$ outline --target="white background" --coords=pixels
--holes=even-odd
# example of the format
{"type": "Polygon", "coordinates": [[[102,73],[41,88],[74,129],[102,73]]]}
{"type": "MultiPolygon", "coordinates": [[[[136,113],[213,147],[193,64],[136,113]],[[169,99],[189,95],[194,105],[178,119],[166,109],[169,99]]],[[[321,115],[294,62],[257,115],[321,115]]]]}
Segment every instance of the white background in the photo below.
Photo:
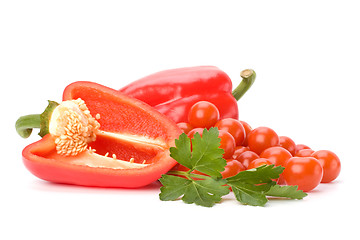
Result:
{"type": "Polygon", "coordinates": [[[243,237],[250,239],[338,239],[345,236],[357,236],[359,207],[358,188],[359,156],[359,96],[360,64],[359,9],[355,1],[262,1],[159,1],[0,1],[0,64],[2,125],[0,180],[1,184],[0,215],[1,222],[0,239],[137,239],[155,236],[160,239],[211,238],[239,239],[243,237]],[[213,64],[229,74],[235,85],[239,83],[239,72],[246,68],[253,68],[258,76],[254,85],[239,103],[240,117],[254,127],[267,126],[294,139],[296,143],[306,144],[316,150],[329,149],[337,153],[342,162],[342,173],[334,183],[321,185],[302,201],[271,200],[265,207],[244,206],[237,203],[232,195],[226,196],[223,202],[211,208],[188,205],[181,201],[163,202],[158,199],[159,185],[153,185],[137,190],[89,188],[48,183],[30,174],[22,164],[21,151],[28,144],[40,138],[35,134],[25,140],[18,137],[13,126],[19,116],[43,111],[48,99],[60,101],[63,88],[71,82],[81,80],[94,81],[117,89],[141,77],[164,69],[213,64]]]}

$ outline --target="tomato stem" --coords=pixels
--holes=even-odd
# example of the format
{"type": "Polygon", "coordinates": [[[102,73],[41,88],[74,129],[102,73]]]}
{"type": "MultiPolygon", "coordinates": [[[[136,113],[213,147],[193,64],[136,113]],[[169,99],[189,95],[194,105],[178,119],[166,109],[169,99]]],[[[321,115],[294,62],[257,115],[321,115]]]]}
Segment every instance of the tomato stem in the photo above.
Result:
{"type": "Polygon", "coordinates": [[[251,69],[246,69],[242,71],[241,71],[240,75],[242,78],[242,80],[238,86],[233,90],[232,94],[237,101],[245,94],[255,81],[256,75],[255,71],[251,69]]]}

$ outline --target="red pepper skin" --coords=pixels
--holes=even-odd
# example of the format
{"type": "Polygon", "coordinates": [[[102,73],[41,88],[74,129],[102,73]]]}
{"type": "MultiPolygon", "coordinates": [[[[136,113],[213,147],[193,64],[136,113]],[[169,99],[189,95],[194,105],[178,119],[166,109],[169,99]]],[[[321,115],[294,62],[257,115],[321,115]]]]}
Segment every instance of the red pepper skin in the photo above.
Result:
{"type": "MultiPolygon", "coordinates": [[[[54,140],[49,133],[40,140],[25,147],[22,153],[24,163],[28,170],[38,177],[45,180],[53,182],[80,185],[84,186],[111,187],[133,188],[145,186],[155,181],[174,166],[176,165],[176,161],[170,157],[169,148],[160,151],[155,151],[154,156],[148,159],[149,165],[143,168],[131,169],[119,169],[99,167],[92,167],[85,165],[72,164],[71,160],[80,156],[70,157],[64,157],[56,153],[54,140]]],[[[63,96],[63,100],[82,98],[85,102],[91,113],[98,113],[102,116],[99,120],[100,125],[100,130],[121,133],[144,135],[160,139],[168,145],[168,147],[174,146],[174,139],[180,135],[181,131],[174,122],[158,112],[154,110],[148,105],[138,100],[124,95],[118,91],[98,84],[87,82],[77,82],[68,86],[65,90],[63,96]],[[138,125],[140,117],[145,125],[144,126],[138,125]],[[130,122],[133,117],[136,124],[130,122]],[[119,106],[124,106],[124,109],[119,109],[119,106]]],[[[115,142],[110,144],[111,151],[121,155],[124,150],[119,143],[115,142]]],[[[100,148],[101,143],[97,145],[96,141],[103,141],[99,138],[94,142],[95,146],[100,146],[96,150],[101,154],[109,150],[100,148]]]]}
{"type": "Polygon", "coordinates": [[[70,164],[65,160],[47,158],[46,155],[54,151],[55,146],[54,141],[50,135],[48,134],[38,141],[27,146],[22,152],[23,158],[23,162],[27,169],[34,175],[41,179],[52,182],[84,186],[97,187],[135,188],[145,186],[155,181],[160,178],[162,174],[166,173],[171,167],[176,165],[176,161],[171,158],[165,152],[158,155],[156,160],[158,163],[142,169],[123,169],[95,168],[86,166],[70,164]]]}
{"type": "Polygon", "coordinates": [[[158,111],[169,117],[177,123],[182,122],[187,122],[188,113],[192,105],[199,101],[209,101],[216,105],[220,113],[220,118],[238,118],[238,110],[237,101],[232,94],[232,81],[226,73],[214,66],[200,66],[198,67],[193,67],[174,69],[162,71],[148,76],[138,80],[119,90],[125,94],[143,101],[154,107],[158,111]]]}

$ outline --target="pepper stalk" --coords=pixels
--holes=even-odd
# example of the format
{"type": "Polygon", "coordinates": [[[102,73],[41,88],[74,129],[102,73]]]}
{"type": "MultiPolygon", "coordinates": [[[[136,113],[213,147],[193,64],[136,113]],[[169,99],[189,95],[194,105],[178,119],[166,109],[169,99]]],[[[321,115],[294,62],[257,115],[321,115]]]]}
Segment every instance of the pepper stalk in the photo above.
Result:
{"type": "Polygon", "coordinates": [[[49,101],[49,103],[45,110],[42,114],[35,114],[23,116],[17,120],[15,126],[18,133],[21,137],[26,138],[31,135],[33,128],[40,128],[39,136],[44,137],[47,133],[54,137],[56,146],[57,153],[61,155],[70,156],[74,156],[86,150],[89,142],[95,141],[96,137],[96,133],[101,125],[91,116],[90,112],[82,99],[73,100],[64,101],[59,104],[53,101],[49,101]]]}
{"type": "Polygon", "coordinates": [[[31,134],[34,128],[39,128],[40,130],[39,135],[42,137],[49,133],[49,120],[53,111],[59,104],[58,102],[48,100],[48,105],[42,114],[34,114],[22,116],[16,121],[15,126],[17,133],[23,138],[28,138],[31,134]]]}
{"type": "Polygon", "coordinates": [[[250,69],[246,69],[242,71],[241,70],[240,76],[242,77],[242,81],[240,83],[232,92],[232,94],[237,101],[248,91],[254,82],[256,78],[256,74],[254,70],[250,69]]]}

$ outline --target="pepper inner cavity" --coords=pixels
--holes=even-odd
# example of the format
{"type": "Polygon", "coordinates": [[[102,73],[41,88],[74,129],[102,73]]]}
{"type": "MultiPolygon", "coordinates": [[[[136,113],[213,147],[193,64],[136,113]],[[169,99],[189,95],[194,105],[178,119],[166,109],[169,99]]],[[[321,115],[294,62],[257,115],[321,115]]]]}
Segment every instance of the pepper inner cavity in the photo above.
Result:
{"type": "Polygon", "coordinates": [[[82,156],[82,160],[76,161],[71,161],[77,164],[82,164],[90,166],[114,166],[111,168],[120,168],[128,166],[116,163],[112,164],[111,161],[125,161],[129,163],[140,164],[144,166],[150,164],[152,159],[158,152],[168,148],[167,144],[163,141],[143,136],[139,136],[128,134],[113,133],[100,130],[100,125],[98,121],[101,117],[99,113],[95,113],[95,118],[91,115],[89,110],[83,100],[79,98],[80,99],[64,101],[53,110],[49,125],[49,132],[55,138],[56,150],[57,154],[69,157],[77,156],[85,151],[89,152],[87,162],[82,156]],[[98,158],[89,157],[90,153],[98,158]]]}
{"type": "Polygon", "coordinates": [[[95,148],[95,153],[102,155],[115,160],[120,160],[127,161],[131,163],[144,164],[151,164],[154,157],[161,151],[164,150],[156,145],[146,144],[142,144],[142,142],[137,142],[129,141],[125,138],[113,138],[113,135],[104,135],[102,134],[97,136],[97,140],[89,144],[89,148],[91,148],[92,152],[95,148]]]}

